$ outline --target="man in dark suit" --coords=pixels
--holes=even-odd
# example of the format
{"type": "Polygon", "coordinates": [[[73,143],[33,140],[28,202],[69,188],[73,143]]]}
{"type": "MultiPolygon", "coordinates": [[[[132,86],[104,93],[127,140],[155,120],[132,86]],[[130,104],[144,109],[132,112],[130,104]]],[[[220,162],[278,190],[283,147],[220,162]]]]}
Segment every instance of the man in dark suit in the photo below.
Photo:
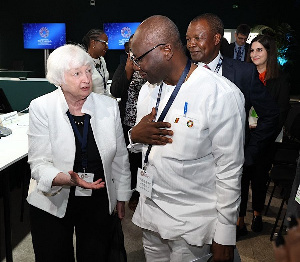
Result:
{"type": "Polygon", "coordinates": [[[240,24],[237,28],[235,34],[235,42],[232,43],[227,47],[226,52],[223,53],[223,55],[240,61],[246,61],[247,53],[250,45],[246,42],[250,33],[250,27],[246,24],[240,24]]]}
{"type": "MultiPolygon", "coordinates": [[[[193,19],[189,24],[186,35],[187,44],[187,48],[190,53],[192,60],[200,66],[208,67],[212,70],[222,75],[236,84],[239,89],[243,92],[245,99],[246,120],[245,139],[245,160],[242,181],[241,203],[237,231],[237,236],[243,235],[247,234],[247,229],[244,223],[244,218],[246,214],[248,194],[248,190],[243,191],[243,181],[247,175],[247,169],[253,166],[260,153],[267,147],[274,133],[278,121],[279,109],[259,79],[257,69],[253,64],[241,62],[227,57],[222,57],[220,50],[221,41],[224,31],[223,23],[218,16],[211,14],[204,14],[193,19]],[[254,107],[256,112],[259,117],[257,125],[255,129],[250,130],[248,121],[249,111],[252,106],[254,107]]],[[[254,216],[252,223],[257,223],[254,216]]]]}

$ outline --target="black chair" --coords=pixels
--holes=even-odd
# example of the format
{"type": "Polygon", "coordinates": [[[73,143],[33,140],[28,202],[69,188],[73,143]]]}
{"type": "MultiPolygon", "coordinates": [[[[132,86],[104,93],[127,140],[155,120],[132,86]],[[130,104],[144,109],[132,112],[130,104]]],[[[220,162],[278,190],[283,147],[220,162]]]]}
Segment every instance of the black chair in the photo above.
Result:
{"type": "MultiPolygon", "coordinates": [[[[290,196],[292,185],[295,177],[296,171],[296,161],[295,159],[295,164],[278,164],[273,166],[270,172],[270,179],[274,184],[273,189],[270,196],[265,212],[265,216],[266,215],[269,209],[276,188],[280,188],[281,190],[280,195],[281,199],[281,203],[278,211],[277,214],[275,222],[271,232],[270,239],[272,242],[274,234],[278,225],[284,205],[284,204],[288,205],[288,200],[290,196]]],[[[284,214],[281,225],[279,231],[281,233],[283,229],[283,222],[285,218],[285,214],[284,214]]]]}

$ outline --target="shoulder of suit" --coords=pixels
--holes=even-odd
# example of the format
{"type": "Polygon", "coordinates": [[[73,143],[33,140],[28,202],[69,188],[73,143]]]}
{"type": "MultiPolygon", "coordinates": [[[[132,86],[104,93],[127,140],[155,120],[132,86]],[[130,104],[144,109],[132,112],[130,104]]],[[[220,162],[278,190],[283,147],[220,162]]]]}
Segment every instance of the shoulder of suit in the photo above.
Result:
{"type": "Polygon", "coordinates": [[[229,63],[236,66],[242,68],[240,69],[247,68],[253,68],[256,66],[252,63],[244,62],[236,60],[232,58],[226,57],[224,57],[223,60],[223,62],[228,63],[229,63]]]}
{"type": "Polygon", "coordinates": [[[31,101],[33,103],[44,103],[45,101],[49,102],[50,101],[54,101],[53,98],[56,98],[55,101],[59,95],[59,90],[57,89],[51,92],[40,96],[36,98],[31,101]]]}
{"type": "Polygon", "coordinates": [[[39,112],[42,114],[46,111],[51,112],[57,108],[62,107],[64,104],[64,102],[62,102],[59,93],[60,95],[60,90],[58,89],[55,90],[49,93],[43,95],[34,99],[30,102],[30,108],[34,110],[35,112],[39,112]]]}
{"type": "Polygon", "coordinates": [[[109,103],[116,103],[116,99],[110,96],[108,96],[106,95],[93,92],[90,95],[93,100],[98,103],[98,102],[102,103],[100,102],[109,103]]]}

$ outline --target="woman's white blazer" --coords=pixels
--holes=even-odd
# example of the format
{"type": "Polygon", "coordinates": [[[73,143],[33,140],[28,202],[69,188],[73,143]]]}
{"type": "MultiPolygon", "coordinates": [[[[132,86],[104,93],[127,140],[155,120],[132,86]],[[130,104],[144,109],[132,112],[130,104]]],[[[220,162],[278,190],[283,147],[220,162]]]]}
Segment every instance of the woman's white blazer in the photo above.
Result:
{"type": "MultiPolygon", "coordinates": [[[[31,181],[27,201],[32,205],[58,217],[64,217],[67,208],[70,186],[51,186],[54,178],[60,172],[67,173],[73,169],[75,154],[75,137],[69,120],[67,116],[68,106],[60,86],[58,89],[50,93],[35,99],[31,102],[29,110],[29,120],[28,141],[29,145],[28,156],[28,160],[31,170],[31,181]]],[[[92,92],[88,97],[82,108],[82,112],[91,115],[91,125],[95,139],[101,158],[103,166],[106,184],[105,185],[108,194],[109,202],[109,211],[111,214],[116,205],[117,201],[128,201],[132,193],[130,187],[131,176],[129,166],[128,153],[124,139],[117,101],[109,96],[101,95],[92,92]]]]}

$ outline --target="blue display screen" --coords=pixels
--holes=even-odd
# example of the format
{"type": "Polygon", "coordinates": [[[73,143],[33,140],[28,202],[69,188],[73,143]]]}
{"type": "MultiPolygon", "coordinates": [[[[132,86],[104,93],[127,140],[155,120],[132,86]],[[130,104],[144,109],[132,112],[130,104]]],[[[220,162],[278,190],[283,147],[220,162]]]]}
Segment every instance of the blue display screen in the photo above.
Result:
{"type": "Polygon", "coordinates": [[[24,49],[55,49],[60,46],[64,45],[66,42],[66,28],[65,23],[23,23],[24,49]]]}
{"type": "Polygon", "coordinates": [[[108,45],[109,49],[116,50],[124,49],[124,43],[128,41],[130,36],[135,32],[137,28],[140,24],[139,22],[128,22],[126,23],[104,23],[103,26],[104,31],[107,35],[109,44],[108,45]]]}

